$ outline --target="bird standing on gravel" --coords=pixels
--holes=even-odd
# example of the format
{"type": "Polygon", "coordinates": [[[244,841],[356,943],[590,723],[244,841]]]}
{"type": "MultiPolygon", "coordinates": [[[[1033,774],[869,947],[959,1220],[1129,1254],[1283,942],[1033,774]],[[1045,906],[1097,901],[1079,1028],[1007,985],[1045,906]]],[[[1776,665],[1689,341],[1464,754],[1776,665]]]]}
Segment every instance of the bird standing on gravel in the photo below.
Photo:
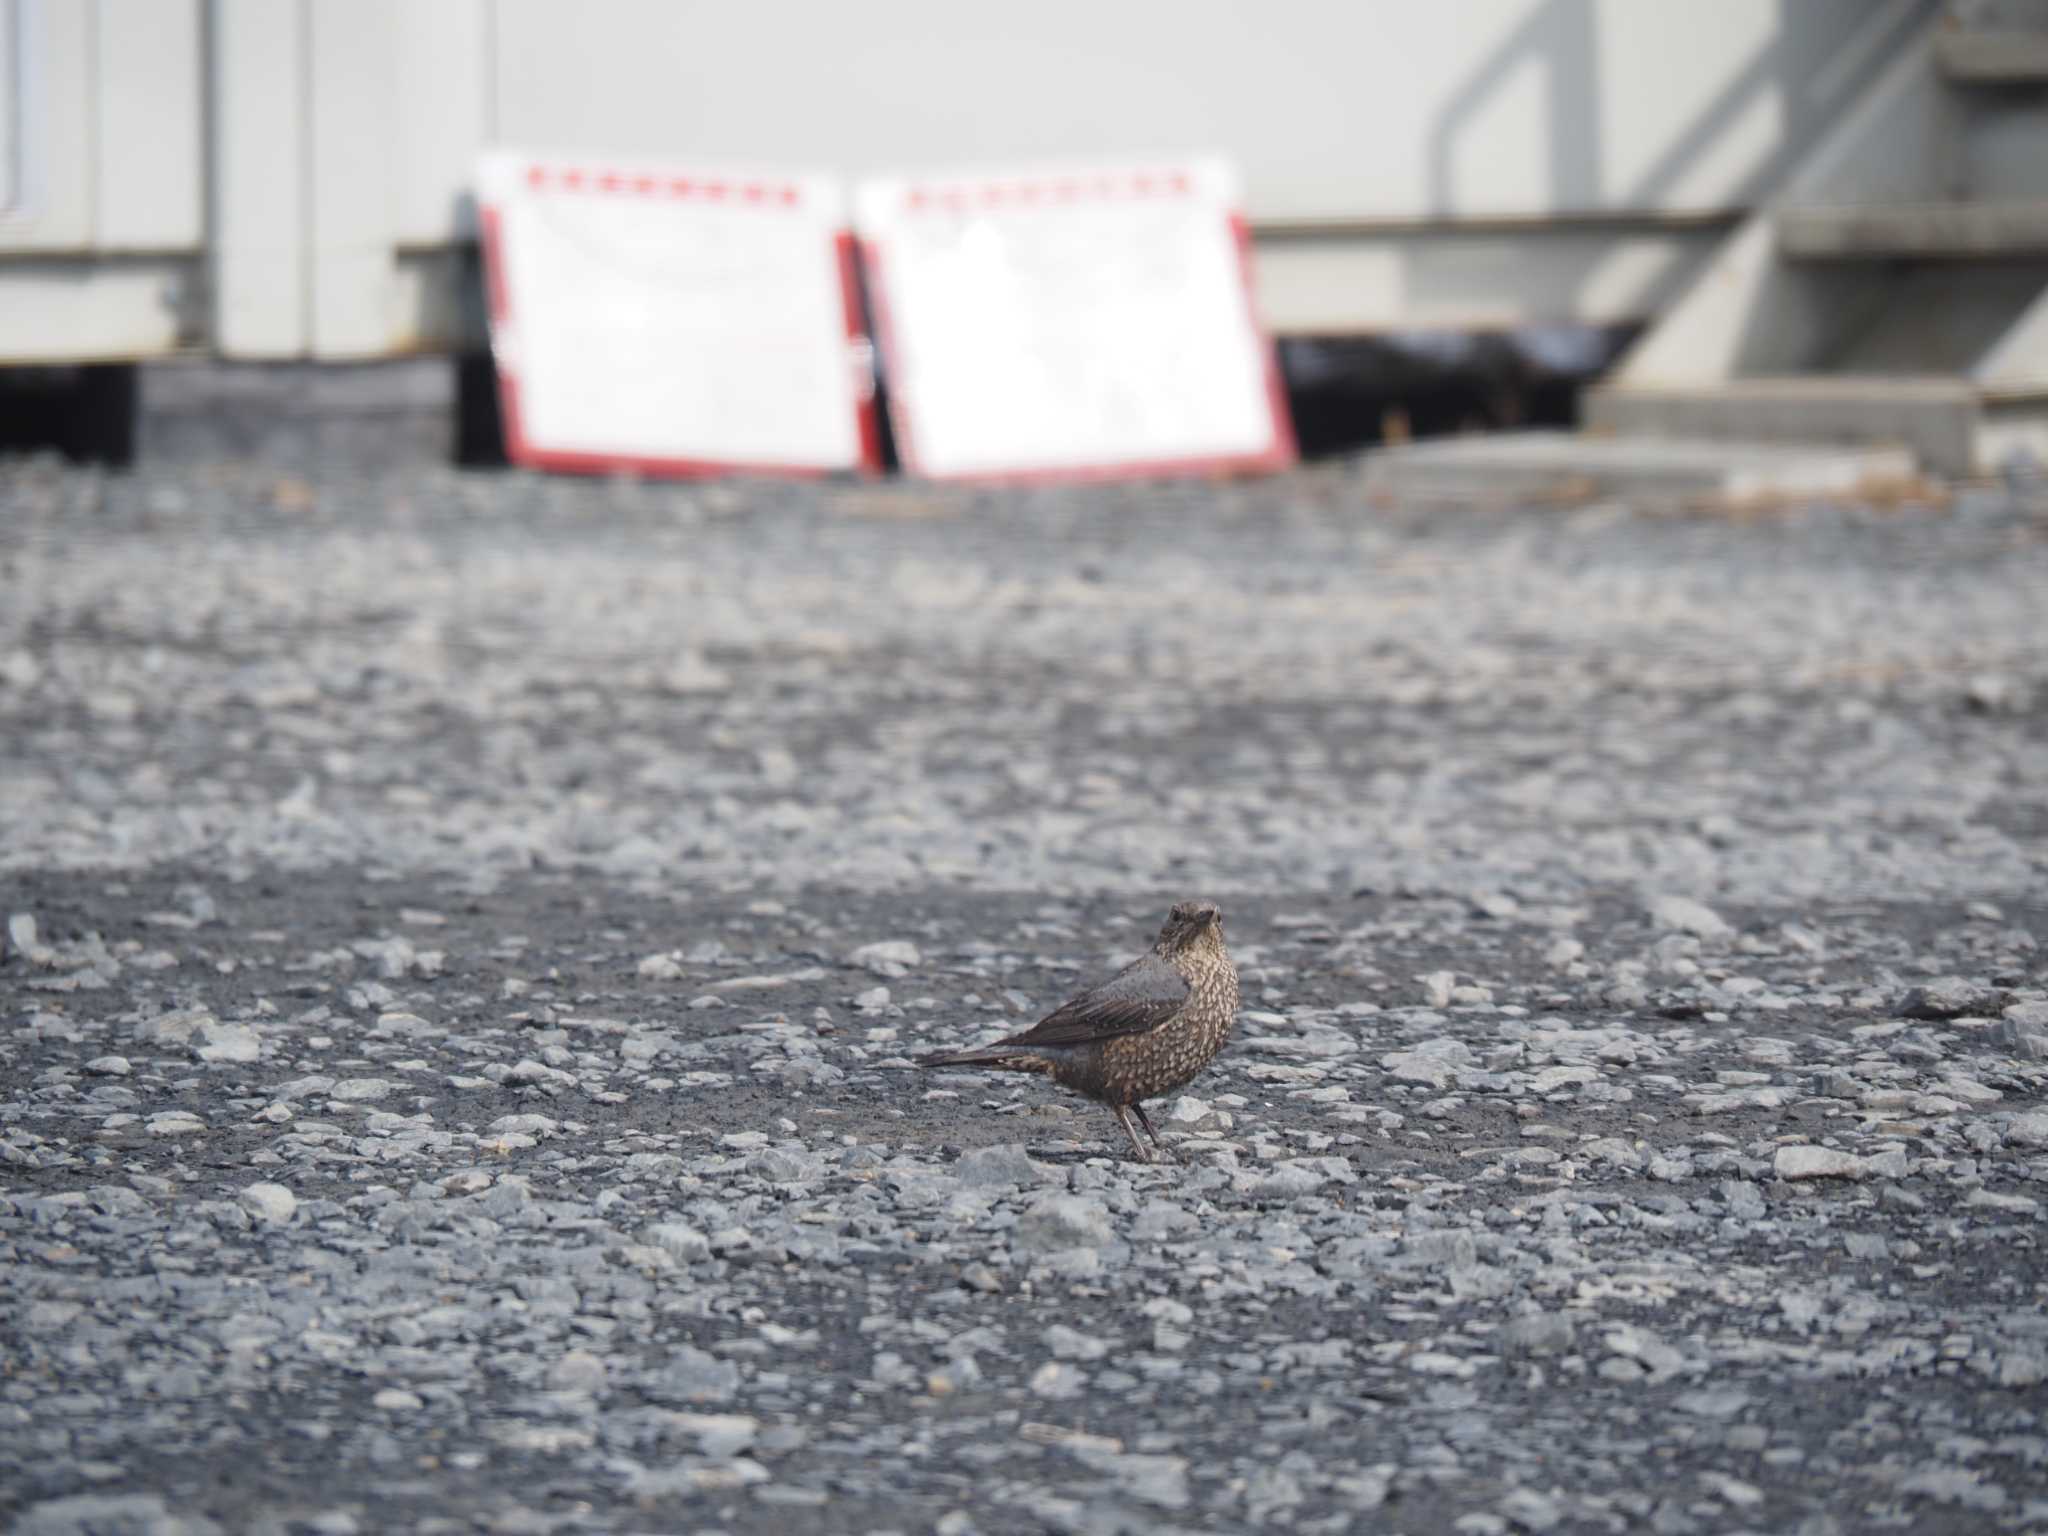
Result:
{"type": "Polygon", "coordinates": [[[1219,908],[1208,902],[1182,902],[1172,907],[1152,950],[1108,980],[1075,996],[1028,1030],[979,1048],[934,1054],[920,1059],[921,1067],[981,1066],[1047,1075],[1063,1086],[1110,1106],[1143,1161],[1155,1160],[1132,1122],[1133,1114],[1157,1147],[1164,1147],[1145,1113],[1142,1101],[1169,1093],[1191,1081],[1219,1054],[1234,1024],[1239,998],[1237,973],[1225,947],[1219,908]]]}

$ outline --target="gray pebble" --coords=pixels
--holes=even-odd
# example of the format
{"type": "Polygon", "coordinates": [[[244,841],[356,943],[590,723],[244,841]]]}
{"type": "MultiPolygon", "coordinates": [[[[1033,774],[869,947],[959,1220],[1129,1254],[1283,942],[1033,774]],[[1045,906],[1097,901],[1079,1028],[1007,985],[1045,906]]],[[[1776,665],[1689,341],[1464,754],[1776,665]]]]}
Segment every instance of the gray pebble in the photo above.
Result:
{"type": "Polygon", "coordinates": [[[241,1191],[239,1199],[242,1207],[259,1220],[272,1225],[283,1225],[291,1221],[298,1208],[298,1202],[291,1190],[284,1186],[273,1182],[259,1182],[247,1186],[241,1191]]]}

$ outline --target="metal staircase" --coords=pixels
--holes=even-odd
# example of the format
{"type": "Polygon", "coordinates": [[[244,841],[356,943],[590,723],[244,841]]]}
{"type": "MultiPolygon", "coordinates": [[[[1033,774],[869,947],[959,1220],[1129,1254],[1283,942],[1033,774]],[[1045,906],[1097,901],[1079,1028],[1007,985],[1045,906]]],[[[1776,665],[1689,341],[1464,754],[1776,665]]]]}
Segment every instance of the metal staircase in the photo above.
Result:
{"type": "Polygon", "coordinates": [[[1924,469],[1953,477],[1995,472],[2020,457],[2048,465],[2048,0],[1954,0],[1875,82],[1759,212],[1734,233],[1691,288],[1586,400],[1586,421],[1592,431],[1631,436],[1903,445],[1924,469]]]}

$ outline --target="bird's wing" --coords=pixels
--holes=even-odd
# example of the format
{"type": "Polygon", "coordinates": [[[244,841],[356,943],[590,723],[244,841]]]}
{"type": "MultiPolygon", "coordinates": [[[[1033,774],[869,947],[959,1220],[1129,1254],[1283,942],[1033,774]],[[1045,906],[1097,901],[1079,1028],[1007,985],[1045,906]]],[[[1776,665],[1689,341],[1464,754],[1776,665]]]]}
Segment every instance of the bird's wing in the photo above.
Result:
{"type": "Polygon", "coordinates": [[[1167,962],[1149,953],[1105,982],[1074,997],[1026,1031],[999,1043],[1039,1047],[1078,1046],[1116,1036],[1146,1033],[1167,1024],[1184,1007],[1190,991],[1187,983],[1167,962]]]}

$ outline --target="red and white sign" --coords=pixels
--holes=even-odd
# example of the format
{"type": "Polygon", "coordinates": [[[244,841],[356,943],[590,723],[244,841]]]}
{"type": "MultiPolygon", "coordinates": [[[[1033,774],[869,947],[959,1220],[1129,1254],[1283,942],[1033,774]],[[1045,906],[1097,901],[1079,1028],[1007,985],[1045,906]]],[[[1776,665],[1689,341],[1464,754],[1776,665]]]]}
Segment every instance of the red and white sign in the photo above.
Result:
{"type": "Polygon", "coordinates": [[[880,467],[871,368],[843,192],[830,177],[761,175],[494,154],[481,161],[477,183],[494,352],[509,456],[517,464],[549,469],[687,474],[732,471],[810,474],[880,467]]]}
{"type": "Polygon", "coordinates": [[[1256,316],[1250,285],[1249,244],[1233,172],[1223,162],[1031,174],[885,179],[860,185],[856,206],[899,456],[907,468],[932,478],[1084,478],[1280,468],[1294,461],[1295,449],[1274,351],[1256,316]]]}

